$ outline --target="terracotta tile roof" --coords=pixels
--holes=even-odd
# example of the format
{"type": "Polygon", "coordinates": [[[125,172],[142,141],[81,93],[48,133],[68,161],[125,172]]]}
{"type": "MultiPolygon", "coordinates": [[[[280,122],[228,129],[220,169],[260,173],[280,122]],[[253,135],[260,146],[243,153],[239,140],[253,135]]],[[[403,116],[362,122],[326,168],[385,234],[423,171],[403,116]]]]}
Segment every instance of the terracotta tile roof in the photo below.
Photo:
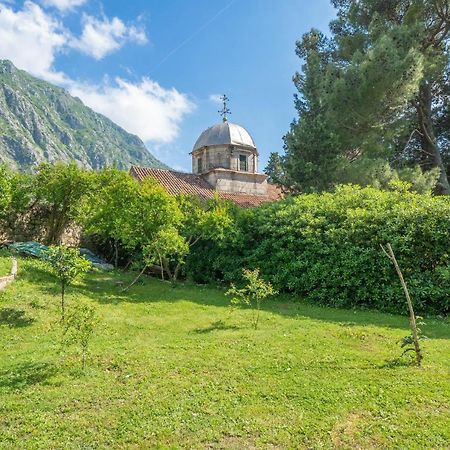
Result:
{"type": "Polygon", "coordinates": [[[157,180],[170,194],[175,195],[181,194],[192,195],[205,199],[212,199],[215,193],[225,200],[231,201],[240,206],[245,208],[258,206],[265,202],[272,201],[276,201],[282,198],[282,192],[280,188],[269,183],[267,195],[253,195],[221,192],[216,190],[200,176],[194,174],[178,172],[169,170],[132,166],[129,173],[138,180],[141,181],[147,177],[151,177],[157,180]]]}

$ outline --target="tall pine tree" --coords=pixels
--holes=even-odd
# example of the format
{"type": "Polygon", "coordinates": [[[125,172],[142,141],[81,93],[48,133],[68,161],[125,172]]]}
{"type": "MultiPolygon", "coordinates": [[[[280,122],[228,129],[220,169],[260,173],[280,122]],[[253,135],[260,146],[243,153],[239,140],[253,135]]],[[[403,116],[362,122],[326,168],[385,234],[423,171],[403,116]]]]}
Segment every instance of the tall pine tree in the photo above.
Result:
{"type": "Polygon", "coordinates": [[[448,152],[448,132],[445,125],[449,122],[448,97],[448,81],[450,26],[450,4],[448,0],[332,0],[338,12],[336,20],[331,23],[332,38],[327,46],[304,46],[311,32],[298,44],[299,54],[305,61],[302,74],[296,77],[300,96],[296,101],[299,117],[292,125],[286,137],[286,154],[285,159],[286,177],[293,186],[301,190],[326,189],[336,183],[348,180],[350,176],[362,168],[369,168],[372,174],[375,166],[382,167],[388,160],[394,168],[419,164],[425,170],[436,169],[439,175],[438,192],[450,193],[445,163],[448,152]],[[307,168],[314,166],[315,179],[311,180],[307,168]],[[316,86],[315,97],[311,96],[310,86],[316,86]],[[304,140],[304,133],[313,135],[304,140]],[[315,126],[316,119],[323,128],[315,126]]]}

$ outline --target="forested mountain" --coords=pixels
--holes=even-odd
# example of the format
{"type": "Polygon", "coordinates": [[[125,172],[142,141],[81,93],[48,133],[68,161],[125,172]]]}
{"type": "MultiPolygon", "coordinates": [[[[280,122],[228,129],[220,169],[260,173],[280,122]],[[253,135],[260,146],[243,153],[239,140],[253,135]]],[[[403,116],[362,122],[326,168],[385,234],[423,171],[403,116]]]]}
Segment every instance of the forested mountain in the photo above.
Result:
{"type": "Polygon", "coordinates": [[[151,167],[166,168],[164,164],[158,160],[149,152],[140,138],[127,132],[107,118],[84,105],[80,99],[71,96],[66,90],[36,78],[17,68],[9,61],[0,59],[0,162],[6,163],[14,168],[27,169],[42,162],[75,161],[87,168],[97,169],[115,164],[118,168],[126,169],[132,164],[139,164],[151,167]]]}

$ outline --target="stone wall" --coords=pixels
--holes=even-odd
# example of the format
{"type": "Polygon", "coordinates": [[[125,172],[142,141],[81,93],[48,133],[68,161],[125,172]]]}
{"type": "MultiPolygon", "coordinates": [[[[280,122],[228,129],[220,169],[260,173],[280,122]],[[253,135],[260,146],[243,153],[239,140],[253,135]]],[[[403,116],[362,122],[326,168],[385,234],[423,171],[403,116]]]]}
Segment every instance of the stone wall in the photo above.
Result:
{"type": "MultiPolygon", "coordinates": [[[[36,241],[42,243],[46,243],[48,211],[33,208],[25,214],[15,217],[11,217],[4,221],[0,222],[0,242],[15,242],[36,241]]],[[[81,239],[81,227],[71,224],[64,230],[61,243],[68,246],[78,246],[81,239]]]]}
{"type": "Polygon", "coordinates": [[[217,190],[223,192],[238,193],[252,195],[267,195],[267,176],[264,174],[252,173],[219,169],[215,169],[203,175],[206,181],[217,190]]]}

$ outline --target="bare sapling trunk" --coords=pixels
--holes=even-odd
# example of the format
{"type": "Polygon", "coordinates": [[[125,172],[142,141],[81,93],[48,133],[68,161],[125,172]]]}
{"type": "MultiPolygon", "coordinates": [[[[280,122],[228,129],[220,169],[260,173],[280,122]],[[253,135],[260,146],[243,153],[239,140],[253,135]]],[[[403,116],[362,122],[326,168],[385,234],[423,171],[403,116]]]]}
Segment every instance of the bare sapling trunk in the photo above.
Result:
{"type": "Polygon", "coordinates": [[[140,278],[146,269],[147,267],[147,265],[144,265],[143,269],[141,271],[133,281],[126,287],[122,289],[122,292],[124,292],[130,289],[140,278]]]}
{"type": "Polygon", "coordinates": [[[61,284],[61,317],[63,323],[65,319],[65,284],[63,281],[61,284]]]}
{"type": "Polygon", "coordinates": [[[254,325],[255,331],[258,327],[260,314],[260,301],[257,301],[257,308],[256,315],[254,323],[254,325]]]}
{"type": "Polygon", "coordinates": [[[412,301],[407,286],[400,268],[390,243],[387,243],[387,253],[383,246],[381,246],[384,252],[389,258],[393,263],[401,283],[407,301],[409,312],[409,321],[413,339],[414,347],[416,358],[417,366],[421,367],[421,362],[423,358],[421,351],[416,321],[416,317],[414,311],[412,301]]]}
{"type": "Polygon", "coordinates": [[[160,253],[158,253],[160,263],[161,277],[162,281],[164,281],[165,280],[164,275],[164,267],[162,257],[160,253]]]}

